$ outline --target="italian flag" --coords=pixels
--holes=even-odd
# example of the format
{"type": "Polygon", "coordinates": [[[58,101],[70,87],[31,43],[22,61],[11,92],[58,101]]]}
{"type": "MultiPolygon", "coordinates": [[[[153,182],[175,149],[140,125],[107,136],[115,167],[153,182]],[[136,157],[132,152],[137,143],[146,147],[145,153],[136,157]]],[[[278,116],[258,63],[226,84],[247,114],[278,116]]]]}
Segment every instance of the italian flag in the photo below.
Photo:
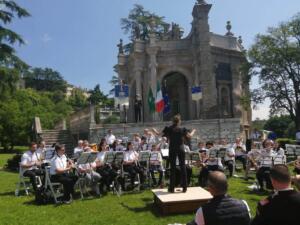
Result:
{"type": "Polygon", "coordinates": [[[158,112],[159,113],[163,111],[164,107],[164,100],[162,94],[162,93],[159,82],[157,82],[157,88],[156,97],[155,104],[156,112],[158,112]]]}

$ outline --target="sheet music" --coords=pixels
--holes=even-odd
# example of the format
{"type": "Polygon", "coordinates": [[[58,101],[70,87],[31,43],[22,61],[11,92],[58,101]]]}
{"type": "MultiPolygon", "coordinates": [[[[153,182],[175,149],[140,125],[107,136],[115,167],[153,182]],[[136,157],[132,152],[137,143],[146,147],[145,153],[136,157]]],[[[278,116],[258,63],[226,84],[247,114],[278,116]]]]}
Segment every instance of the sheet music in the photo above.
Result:
{"type": "Polygon", "coordinates": [[[169,155],[169,149],[161,149],[161,153],[163,157],[168,157],[169,155]]]}

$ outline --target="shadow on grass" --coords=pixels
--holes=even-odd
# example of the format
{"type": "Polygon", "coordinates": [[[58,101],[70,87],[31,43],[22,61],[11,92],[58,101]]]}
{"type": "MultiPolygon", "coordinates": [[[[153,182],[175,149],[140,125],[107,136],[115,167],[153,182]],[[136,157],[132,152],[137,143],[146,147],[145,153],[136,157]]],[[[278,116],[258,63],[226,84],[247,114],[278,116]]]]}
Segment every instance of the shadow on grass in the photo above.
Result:
{"type": "Polygon", "coordinates": [[[9,191],[11,192],[4,192],[0,193],[0,196],[15,196],[15,192],[13,191],[9,191]]]}

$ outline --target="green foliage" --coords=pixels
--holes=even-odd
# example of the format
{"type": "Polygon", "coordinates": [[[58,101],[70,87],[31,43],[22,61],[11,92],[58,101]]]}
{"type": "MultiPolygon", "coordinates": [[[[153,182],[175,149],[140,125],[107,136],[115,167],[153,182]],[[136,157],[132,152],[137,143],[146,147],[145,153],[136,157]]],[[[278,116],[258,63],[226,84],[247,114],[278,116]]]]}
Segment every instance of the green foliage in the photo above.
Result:
{"type": "Polygon", "coordinates": [[[88,106],[88,104],[89,104],[85,95],[84,96],[84,91],[78,88],[74,88],[71,95],[68,99],[68,104],[71,105],[74,110],[77,111],[84,108],[88,106]]]}
{"type": "Polygon", "coordinates": [[[59,92],[65,93],[66,91],[67,83],[60,74],[60,73],[49,68],[44,68],[46,69],[40,68],[35,68],[28,72],[24,75],[25,85],[28,88],[32,88],[38,91],[59,92]]]}
{"type": "Polygon", "coordinates": [[[22,154],[15,154],[13,157],[7,160],[7,164],[5,165],[5,169],[6,169],[10,171],[17,172],[19,168],[19,164],[21,160],[22,154]]]}
{"type": "Polygon", "coordinates": [[[1,22],[0,31],[0,100],[4,98],[8,92],[13,92],[16,88],[16,84],[20,76],[28,67],[16,54],[13,45],[16,44],[24,45],[24,41],[20,35],[9,29],[3,26],[2,24],[7,25],[11,23],[15,17],[21,18],[31,16],[28,12],[13,1],[9,0],[0,0],[0,24],[1,22]]]}
{"type": "Polygon", "coordinates": [[[263,130],[264,128],[264,126],[266,122],[266,120],[261,120],[257,118],[253,121],[252,122],[252,129],[263,130]]]}
{"type": "Polygon", "coordinates": [[[279,144],[281,147],[285,149],[285,145],[288,144],[296,144],[296,140],[291,139],[287,138],[279,138],[275,140],[279,143],[279,144]]]}
{"type": "Polygon", "coordinates": [[[294,122],[297,129],[300,129],[300,72],[299,68],[300,62],[300,14],[298,14],[289,21],[282,23],[277,27],[273,28],[269,28],[268,33],[263,35],[261,34],[257,35],[256,42],[249,51],[249,57],[251,62],[252,68],[251,67],[252,76],[258,76],[261,84],[260,88],[254,90],[254,98],[257,103],[262,102],[268,97],[271,101],[271,113],[288,113],[294,122]]]}
{"type": "Polygon", "coordinates": [[[268,120],[266,122],[264,125],[264,129],[267,130],[274,131],[277,135],[279,138],[288,137],[293,137],[295,133],[291,136],[288,136],[288,132],[287,134],[288,128],[289,128],[291,123],[294,123],[288,115],[283,115],[281,116],[276,116],[272,117],[268,120]]]}
{"type": "Polygon", "coordinates": [[[135,37],[139,37],[142,40],[147,40],[149,39],[149,35],[151,28],[152,25],[155,33],[159,34],[163,32],[164,28],[164,24],[166,24],[164,21],[164,17],[159,16],[154,13],[145,10],[143,6],[138,4],[135,4],[133,9],[130,12],[127,18],[122,18],[121,21],[122,29],[124,30],[125,34],[129,34],[130,41],[135,39],[135,37]],[[154,25],[150,24],[153,23],[154,21],[154,25]]]}
{"type": "Polygon", "coordinates": [[[55,104],[47,95],[48,94],[40,93],[32,89],[24,89],[16,91],[15,95],[11,96],[5,101],[0,102],[0,142],[2,146],[6,149],[10,146],[12,149],[15,144],[26,144],[30,141],[32,134],[32,124],[34,117],[40,117],[42,123],[43,129],[50,129],[54,127],[55,123],[59,121],[69,114],[71,110],[71,106],[67,105],[65,101],[61,101],[55,104]]]}
{"type": "Polygon", "coordinates": [[[117,115],[113,115],[108,117],[102,122],[105,124],[116,124],[120,123],[120,117],[116,116],[117,115]]]}
{"type": "Polygon", "coordinates": [[[94,89],[89,92],[90,93],[90,97],[88,99],[89,102],[94,105],[103,104],[104,104],[107,98],[107,96],[103,94],[103,93],[100,88],[100,86],[101,85],[97,84],[94,89]]]}

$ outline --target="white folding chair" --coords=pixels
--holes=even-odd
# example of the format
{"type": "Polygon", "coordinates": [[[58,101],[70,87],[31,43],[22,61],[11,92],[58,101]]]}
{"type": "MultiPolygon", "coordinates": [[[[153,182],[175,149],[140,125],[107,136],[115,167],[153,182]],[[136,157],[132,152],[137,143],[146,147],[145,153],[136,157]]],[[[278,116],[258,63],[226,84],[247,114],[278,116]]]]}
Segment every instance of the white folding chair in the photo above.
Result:
{"type": "Polygon", "coordinates": [[[24,177],[23,174],[25,171],[21,165],[21,163],[19,163],[19,180],[17,184],[17,186],[15,192],[15,196],[19,196],[21,188],[23,187],[26,194],[27,195],[29,195],[30,185],[30,181],[28,177],[24,177]]]}
{"type": "Polygon", "coordinates": [[[51,179],[50,170],[51,166],[45,166],[45,188],[50,190],[51,192],[51,194],[56,204],[60,203],[61,202],[57,199],[63,196],[63,185],[60,183],[56,182],[52,182],[51,179]]]}

